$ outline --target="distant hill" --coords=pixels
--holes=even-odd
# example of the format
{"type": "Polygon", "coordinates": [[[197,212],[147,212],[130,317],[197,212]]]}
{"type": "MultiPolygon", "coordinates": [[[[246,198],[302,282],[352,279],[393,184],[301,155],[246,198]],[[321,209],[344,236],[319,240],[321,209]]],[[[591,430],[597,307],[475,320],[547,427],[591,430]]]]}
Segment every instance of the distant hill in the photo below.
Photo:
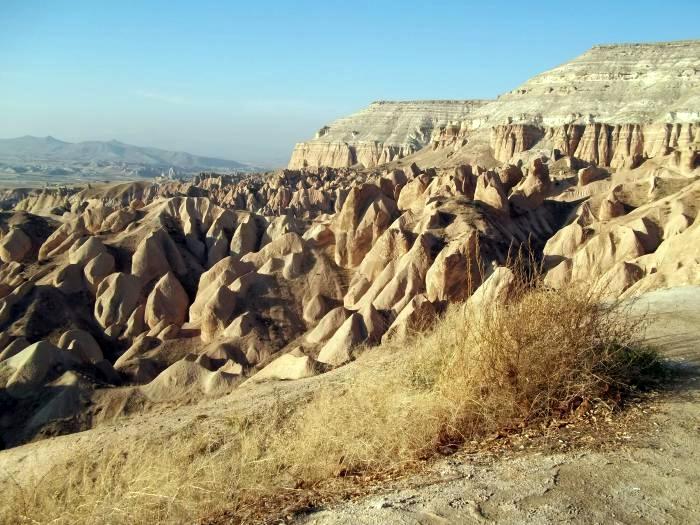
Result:
{"type": "Polygon", "coordinates": [[[176,152],[154,148],[134,146],[117,141],[90,141],[75,143],[62,141],[50,136],[44,137],[25,136],[11,139],[0,139],[0,161],[11,162],[64,162],[68,163],[81,162],[98,162],[121,163],[157,167],[172,167],[184,170],[213,170],[217,169],[250,170],[251,166],[236,161],[195,155],[183,152],[176,152]]]}

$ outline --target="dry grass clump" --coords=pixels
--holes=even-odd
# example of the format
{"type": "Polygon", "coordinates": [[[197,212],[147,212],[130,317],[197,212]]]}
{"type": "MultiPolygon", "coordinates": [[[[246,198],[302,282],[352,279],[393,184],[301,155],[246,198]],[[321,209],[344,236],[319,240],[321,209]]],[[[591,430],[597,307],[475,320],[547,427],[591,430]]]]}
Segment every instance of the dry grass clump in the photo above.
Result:
{"type": "Polygon", "coordinates": [[[557,292],[524,283],[514,290],[508,303],[477,310],[468,305],[454,305],[432,330],[415,338],[410,345],[401,344],[387,365],[360,375],[343,392],[322,390],[313,402],[297,411],[292,424],[283,428],[279,446],[291,459],[284,472],[298,482],[311,483],[339,473],[356,474],[395,469],[470,440],[500,431],[520,428],[569,414],[583,403],[605,402],[615,404],[626,390],[639,384],[657,363],[654,352],[641,346],[639,323],[630,319],[618,304],[601,304],[594,292],[575,286],[557,292]]]}
{"type": "Polygon", "coordinates": [[[516,288],[506,304],[494,304],[476,310],[467,304],[453,305],[431,331],[417,335],[409,344],[389,345],[385,358],[372,361],[373,366],[360,368],[349,381],[320,388],[307,403],[292,405],[281,399],[232,418],[226,426],[195,427],[173,435],[165,442],[144,440],[52,470],[31,488],[7,483],[0,494],[0,519],[14,523],[175,523],[192,521],[205,515],[224,517],[234,522],[258,522],[311,491],[332,490],[333,483],[365,475],[376,476],[401,470],[442,451],[455,449],[460,443],[496,432],[522,428],[573,412],[583,403],[616,403],[624,392],[640,383],[656,361],[654,353],[639,346],[639,331],[619,305],[601,304],[598,295],[576,285],[556,292],[528,282],[516,288]]]}

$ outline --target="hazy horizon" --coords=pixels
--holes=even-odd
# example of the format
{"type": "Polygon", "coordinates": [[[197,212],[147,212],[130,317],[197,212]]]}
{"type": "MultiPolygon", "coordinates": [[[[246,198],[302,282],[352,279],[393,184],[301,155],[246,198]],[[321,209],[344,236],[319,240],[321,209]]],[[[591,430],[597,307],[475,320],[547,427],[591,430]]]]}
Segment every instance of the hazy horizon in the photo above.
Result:
{"type": "Polygon", "coordinates": [[[635,3],[635,17],[625,16],[630,6],[591,2],[562,23],[561,3],[541,2],[537,8],[500,2],[473,5],[463,2],[358,2],[350,5],[325,2],[267,3],[222,6],[209,0],[186,6],[160,2],[101,5],[88,2],[4,2],[0,7],[5,26],[0,38],[0,137],[51,136],[68,142],[115,140],[130,144],[235,160],[264,167],[285,165],[295,143],[312,137],[321,126],[378,100],[494,98],[536,74],[573,58],[596,44],[698,38],[693,8],[690,1],[667,2],[662,13],[652,2],[635,3]]]}

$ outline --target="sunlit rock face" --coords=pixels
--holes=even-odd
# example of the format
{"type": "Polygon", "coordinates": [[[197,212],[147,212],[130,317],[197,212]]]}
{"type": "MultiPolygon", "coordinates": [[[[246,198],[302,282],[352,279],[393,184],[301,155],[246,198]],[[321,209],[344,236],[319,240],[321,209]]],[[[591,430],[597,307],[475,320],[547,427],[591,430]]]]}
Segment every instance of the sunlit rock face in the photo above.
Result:
{"type": "Polygon", "coordinates": [[[319,131],[313,140],[296,144],[288,168],[316,167],[320,166],[345,167],[356,165],[371,167],[402,158],[415,152],[427,145],[435,129],[463,119],[486,102],[475,100],[450,101],[407,101],[403,102],[387,101],[374,102],[368,107],[352,115],[337,120],[319,131]]]}
{"type": "MultiPolygon", "coordinates": [[[[700,104],[700,41],[680,41],[655,44],[632,44],[595,46],[576,59],[536,76],[490,103],[476,109],[460,122],[436,128],[431,141],[432,147],[452,150],[469,147],[469,143],[487,142],[495,159],[500,162],[507,162],[523,152],[536,148],[554,150],[592,164],[616,168],[636,166],[645,159],[678,151],[685,151],[689,145],[699,140],[700,104]]],[[[684,158],[680,163],[692,170],[694,159],[684,158]]]]}

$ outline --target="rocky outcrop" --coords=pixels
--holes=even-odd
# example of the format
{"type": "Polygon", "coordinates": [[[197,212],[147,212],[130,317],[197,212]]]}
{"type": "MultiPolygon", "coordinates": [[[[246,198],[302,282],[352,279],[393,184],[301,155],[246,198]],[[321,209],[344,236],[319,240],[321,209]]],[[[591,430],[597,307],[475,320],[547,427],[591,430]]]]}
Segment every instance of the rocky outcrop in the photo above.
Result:
{"type": "Polygon", "coordinates": [[[273,380],[295,380],[313,376],[318,374],[323,367],[311,357],[305,355],[297,350],[286,354],[282,355],[265,367],[251,379],[254,382],[273,380]]]}
{"type": "Polygon", "coordinates": [[[90,333],[79,329],[73,329],[63,333],[58,343],[58,347],[73,353],[78,359],[85,363],[98,363],[104,359],[104,357],[99,345],[90,333]]]}
{"type": "Polygon", "coordinates": [[[437,127],[431,139],[433,149],[443,149],[449,152],[462,151],[462,158],[476,153],[480,144],[488,143],[493,158],[500,162],[507,162],[532,149],[550,152],[555,150],[586,163],[615,168],[635,167],[645,159],[677,152],[681,171],[690,172],[698,166],[697,156],[687,149],[692,143],[697,151],[700,112],[700,41],[682,41],[654,44],[631,44],[596,46],[576,59],[534,77],[515,89],[476,109],[460,122],[437,127]]]}
{"type": "Polygon", "coordinates": [[[700,183],[693,181],[679,191],[660,200],[653,200],[626,214],[619,196],[625,194],[625,185],[617,186],[610,192],[602,196],[598,220],[592,222],[583,215],[557,233],[547,244],[544,250],[547,259],[553,263],[545,278],[547,285],[558,287],[572,281],[595,285],[604,296],[615,297],[633,294],[658,287],[698,282],[700,278],[700,267],[695,244],[698,230],[697,200],[700,196],[700,183]]]}
{"type": "Polygon", "coordinates": [[[433,131],[436,127],[460,120],[482,105],[484,101],[465,100],[463,101],[418,101],[396,102],[386,101],[374,102],[367,108],[357,113],[340,119],[321,129],[313,140],[296,145],[289,163],[289,169],[324,166],[335,167],[344,167],[358,165],[365,167],[372,167],[399,159],[417,151],[429,143],[433,131]]]}
{"type": "Polygon", "coordinates": [[[544,130],[538,126],[530,125],[509,125],[496,126],[491,129],[491,147],[497,160],[504,162],[511,160],[516,154],[530,149],[542,139],[544,135],[544,130]]]}
{"type": "Polygon", "coordinates": [[[103,328],[108,329],[115,335],[119,333],[140,301],[142,287],[139,278],[132,275],[123,273],[114,273],[105,278],[98,286],[94,312],[95,318],[103,328]]]}
{"type": "Polygon", "coordinates": [[[509,211],[509,204],[508,199],[498,176],[492,172],[488,172],[478,176],[474,196],[474,200],[482,202],[487,205],[500,212],[507,214],[509,211]]]}
{"type": "MultiPolygon", "coordinates": [[[[494,126],[491,133],[491,145],[496,159],[503,162],[508,162],[519,154],[538,146],[550,150],[557,150],[563,154],[593,165],[615,168],[634,168],[646,159],[654,157],[667,155],[674,151],[682,152],[689,148],[700,146],[700,116],[697,123],[677,123],[667,122],[647,124],[637,123],[611,124],[602,123],[580,124],[564,124],[560,126],[547,128],[529,124],[494,126]]],[[[688,173],[697,167],[697,159],[689,157],[682,167],[688,173]]]]}
{"type": "Polygon", "coordinates": [[[552,182],[549,175],[548,166],[541,159],[536,158],[533,162],[526,176],[514,189],[510,197],[510,202],[515,206],[521,209],[532,210],[542,205],[545,199],[550,193],[552,189],[552,182]]]}
{"type": "Polygon", "coordinates": [[[144,319],[147,325],[152,328],[164,321],[168,324],[182,325],[186,317],[189,301],[187,294],[178,280],[172,272],[167,272],[157,283],[147,298],[144,315],[144,319]]]}
{"type": "Polygon", "coordinates": [[[91,292],[95,293],[97,288],[104,278],[114,272],[115,266],[115,261],[113,256],[106,252],[102,252],[90,260],[84,267],[84,274],[87,285],[91,292]]]}
{"type": "Polygon", "coordinates": [[[424,295],[417,295],[404,307],[388,329],[382,340],[383,342],[394,341],[402,341],[416,334],[429,328],[433,323],[437,316],[437,311],[434,304],[427,299],[424,295]]]}
{"type": "Polygon", "coordinates": [[[474,290],[479,286],[480,282],[479,264],[477,250],[477,233],[473,230],[460,238],[454,240],[442,249],[426,274],[426,287],[427,297],[431,302],[452,301],[464,300],[474,290]]]}
{"type": "Polygon", "coordinates": [[[60,349],[47,341],[40,341],[29,346],[0,364],[0,378],[6,377],[0,384],[11,397],[19,399],[26,398],[34,395],[47,379],[58,370],[65,370],[78,367],[81,362],[71,353],[60,349]]]}
{"type": "Polygon", "coordinates": [[[351,189],[340,212],[336,215],[332,227],[336,234],[335,260],[338,265],[344,267],[355,267],[359,264],[375,242],[397,216],[396,204],[392,199],[388,199],[376,185],[364,185],[360,187],[355,187],[351,189]]]}
{"type": "Polygon", "coordinates": [[[69,262],[80,266],[84,266],[93,259],[102,254],[106,254],[107,250],[103,243],[96,237],[88,237],[80,239],[68,250],[69,262]]]}
{"type": "Polygon", "coordinates": [[[134,253],[132,260],[132,273],[141,279],[144,284],[169,272],[173,271],[177,274],[181,275],[185,273],[185,267],[180,253],[177,247],[167,232],[162,229],[158,229],[142,240],[134,253]]]}
{"type": "Polygon", "coordinates": [[[484,282],[468,300],[469,307],[477,309],[482,308],[487,308],[494,303],[504,303],[512,296],[517,286],[517,281],[516,277],[510,269],[506,267],[498,267],[494,271],[484,282]]]}
{"type": "Polygon", "coordinates": [[[18,228],[12,228],[0,241],[0,260],[5,263],[22,261],[32,248],[32,244],[31,240],[24,231],[18,228]]]}
{"type": "Polygon", "coordinates": [[[582,55],[553,69],[540,74],[471,114],[472,128],[480,125],[488,127],[511,124],[533,124],[548,128],[559,128],[567,124],[587,125],[598,123],[605,123],[613,126],[632,123],[641,124],[649,122],[666,123],[690,123],[700,121],[700,72],[698,65],[700,54],[700,40],[651,44],[628,44],[595,46],[582,55]]]}
{"type": "Polygon", "coordinates": [[[210,361],[203,356],[198,356],[191,354],[175,363],[162,372],[149,383],[140,389],[148,399],[155,401],[164,401],[195,395],[215,396],[224,394],[232,390],[240,381],[240,371],[233,367],[222,367],[216,370],[210,370],[210,361]]]}
{"type": "Polygon", "coordinates": [[[367,337],[362,316],[356,313],[347,318],[327,343],[322,348],[318,356],[320,362],[335,366],[343,364],[351,359],[351,353],[352,349],[364,341],[367,337]]]}

